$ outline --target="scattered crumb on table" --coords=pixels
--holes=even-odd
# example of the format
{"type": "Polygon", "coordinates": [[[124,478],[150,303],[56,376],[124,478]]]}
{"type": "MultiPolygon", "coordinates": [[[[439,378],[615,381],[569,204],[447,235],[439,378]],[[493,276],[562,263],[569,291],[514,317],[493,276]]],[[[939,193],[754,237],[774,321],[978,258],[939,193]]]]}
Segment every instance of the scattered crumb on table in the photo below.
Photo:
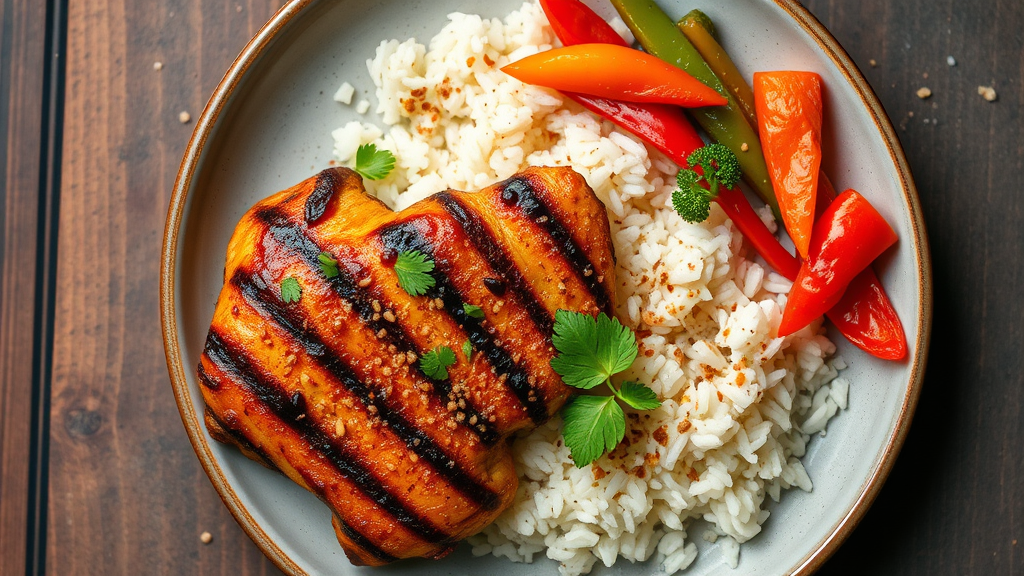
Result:
{"type": "Polygon", "coordinates": [[[979,95],[981,95],[986,101],[990,102],[994,102],[997,98],[997,94],[993,87],[989,86],[981,86],[979,85],[977,90],[979,95]]]}
{"type": "Polygon", "coordinates": [[[922,87],[917,90],[916,95],[921,99],[926,99],[932,96],[932,91],[927,87],[922,87]]]}
{"type": "Polygon", "coordinates": [[[200,536],[200,541],[204,544],[210,544],[213,540],[212,534],[205,530],[200,536]]]}
{"type": "Polygon", "coordinates": [[[181,111],[178,116],[179,122],[185,124],[189,123],[191,119],[191,115],[186,111],[181,111]]]}

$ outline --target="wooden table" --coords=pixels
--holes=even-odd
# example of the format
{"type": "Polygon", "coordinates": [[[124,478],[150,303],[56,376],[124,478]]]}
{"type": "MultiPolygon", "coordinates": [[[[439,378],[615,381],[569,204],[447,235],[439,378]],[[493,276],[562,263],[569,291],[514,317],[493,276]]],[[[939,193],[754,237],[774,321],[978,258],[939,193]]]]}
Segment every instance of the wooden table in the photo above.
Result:
{"type": "MultiPolygon", "coordinates": [[[[238,527],[200,469],[181,424],[168,381],[158,324],[157,281],[161,235],[172,183],[193,124],[178,121],[182,110],[196,116],[233,58],[282,0],[170,0],[158,3],[126,0],[0,0],[0,479],[0,575],[278,574],[238,527]],[[208,546],[199,541],[204,530],[214,537],[208,546]]],[[[1024,575],[1024,306],[1020,297],[1024,283],[1024,116],[1024,3],[1019,0],[811,0],[807,6],[836,35],[868,77],[897,128],[915,174],[929,230],[934,263],[935,317],[926,385],[909,438],[885,488],[864,521],[820,574],[1024,575]],[[994,85],[999,99],[991,104],[977,94],[978,85],[994,85]],[[914,95],[924,85],[934,92],[926,101],[914,95]]]]}

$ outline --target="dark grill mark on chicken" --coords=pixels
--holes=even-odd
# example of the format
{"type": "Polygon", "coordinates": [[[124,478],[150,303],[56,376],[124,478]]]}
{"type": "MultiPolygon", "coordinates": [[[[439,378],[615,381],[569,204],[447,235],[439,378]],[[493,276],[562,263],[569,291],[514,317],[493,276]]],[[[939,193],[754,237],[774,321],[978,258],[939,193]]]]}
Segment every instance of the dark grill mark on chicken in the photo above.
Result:
{"type": "Polygon", "coordinates": [[[518,484],[507,439],[544,421],[559,410],[571,393],[549,365],[555,353],[550,341],[554,314],[559,308],[590,313],[611,312],[613,269],[611,238],[604,208],[580,176],[566,168],[537,168],[476,193],[442,192],[397,214],[364,193],[359,176],[347,169],[332,169],[258,203],[240,222],[228,247],[225,278],[198,373],[212,437],[238,446],[245,455],[283,473],[324,501],[332,509],[335,532],[348,557],[356,564],[378,565],[408,557],[440,558],[459,540],[479,531],[511,504],[518,484]],[[400,288],[393,266],[399,252],[416,249],[433,259],[435,285],[423,296],[413,297],[400,288]],[[442,345],[452,349],[458,358],[444,381],[427,379],[419,364],[421,355],[442,345]],[[280,282],[293,277],[303,289],[299,302],[283,302],[280,282]],[[338,276],[328,279],[318,263],[322,251],[338,261],[338,276]],[[470,318],[463,305],[479,306],[485,318],[470,318]],[[467,339],[474,349],[468,357],[461,351],[467,339]]]}
{"type": "MultiPolygon", "coordinates": [[[[349,302],[358,313],[362,321],[372,328],[385,345],[394,345],[397,351],[404,353],[412,351],[419,357],[427,351],[419,349],[412,342],[404,326],[397,322],[389,322],[372,306],[375,299],[382,308],[388,303],[373,297],[368,287],[362,289],[344,267],[339,264],[339,275],[331,279],[324,278],[341,298],[349,302]]],[[[260,211],[259,218],[271,225],[269,236],[283,245],[298,252],[309,267],[319,271],[319,256],[324,250],[303,234],[299,227],[289,222],[286,217],[275,209],[260,211]]],[[[498,435],[473,406],[469,404],[464,410],[466,417],[463,422],[467,425],[476,416],[477,424],[470,426],[483,443],[490,445],[497,441],[498,435]]],[[[434,386],[440,396],[446,398],[452,392],[448,382],[433,382],[434,386]]],[[[299,325],[289,325],[289,329],[301,340],[304,329],[299,325]]],[[[315,346],[306,349],[310,354],[320,355],[320,348],[315,346]]],[[[427,378],[417,365],[416,369],[423,378],[427,378]]],[[[339,254],[338,258],[342,259],[346,254],[339,254]]]]}
{"type": "Polygon", "coordinates": [[[602,283],[603,278],[596,274],[593,265],[565,227],[544,202],[535,194],[531,180],[527,177],[514,177],[502,183],[501,199],[507,204],[519,206],[527,215],[546,230],[567,261],[571,263],[578,277],[587,287],[599,307],[607,313],[611,315],[611,297],[602,283]]]}
{"type": "MultiPolygon", "coordinates": [[[[466,332],[469,340],[475,349],[483,353],[497,373],[508,375],[504,385],[509,386],[525,407],[530,418],[537,425],[544,423],[549,417],[546,406],[531,389],[529,374],[513,360],[510,354],[497,344],[480,322],[466,314],[463,306],[464,302],[462,297],[449,281],[446,270],[455,264],[442,259],[435,259],[435,269],[432,275],[437,284],[426,293],[429,298],[440,299],[443,303],[443,308],[466,332]]],[[[386,249],[390,249],[398,252],[416,250],[434,257],[434,248],[419,232],[412,223],[407,222],[390,226],[382,230],[379,234],[386,249]]]]}
{"type": "Polygon", "coordinates": [[[442,192],[435,195],[436,199],[443,205],[445,209],[460,225],[480,252],[485,255],[491,267],[495,270],[506,275],[508,281],[504,283],[503,291],[511,287],[517,297],[528,311],[535,324],[549,340],[553,326],[553,314],[544,309],[533,293],[530,287],[482,221],[479,216],[465,206],[450,192],[442,192]]]}
{"type": "Polygon", "coordinates": [[[442,530],[412,512],[359,463],[360,458],[350,453],[333,441],[307,417],[306,412],[295,406],[283,391],[280,383],[253,366],[246,352],[222,338],[217,332],[211,330],[203,353],[220,369],[240,381],[261,403],[272,411],[282,425],[291,427],[310,445],[326,458],[338,472],[356,484],[361,491],[392,515],[395,520],[420,536],[426,541],[445,544],[451,542],[451,537],[442,530]]]}
{"type": "MultiPolygon", "coordinates": [[[[295,312],[279,299],[279,294],[269,289],[258,279],[238,271],[231,282],[239,287],[247,302],[262,313],[269,320],[281,327],[324,367],[348,390],[356,396],[366,406],[372,406],[380,421],[394,431],[410,449],[433,466],[437,472],[468,497],[487,510],[495,509],[499,502],[498,496],[484,486],[477,483],[423,432],[389,408],[386,395],[380,391],[375,392],[368,386],[359,381],[350,368],[322,340],[313,328],[301,329],[303,321],[296,317],[295,312]]],[[[305,402],[300,392],[296,390],[291,397],[292,411],[305,415],[305,402]]]]}

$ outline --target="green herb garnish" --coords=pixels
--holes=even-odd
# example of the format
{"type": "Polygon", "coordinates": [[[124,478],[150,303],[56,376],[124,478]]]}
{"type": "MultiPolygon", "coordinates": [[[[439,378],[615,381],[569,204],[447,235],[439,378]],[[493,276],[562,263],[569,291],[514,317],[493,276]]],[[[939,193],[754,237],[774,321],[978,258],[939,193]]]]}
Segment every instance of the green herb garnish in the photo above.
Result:
{"type": "Polygon", "coordinates": [[[468,339],[463,343],[462,350],[465,356],[468,360],[471,356],[473,349],[471,342],[468,339]]]}
{"type": "Polygon", "coordinates": [[[356,154],[356,160],[354,170],[365,178],[372,180],[379,180],[384,178],[394,169],[396,160],[394,155],[390,151],[382,149],[378,150],[375,144],[365,144],[358,147],[356,154]]]}
{"type": "Polygon", "coordinates": [[[298,302],[301,297],[302,289],[297,279],[293,277],[285,277],[281,283],[281,296],[283,302],[288,303],[298,302]]]}
{"type": "Polygon", "coordinates": [[[739,163],[735,155],[724,145],[715,143],[696,149],[687,159],[688,164],[695,167],[700,166],[702,173],[689,169],[682,169],[677,174],[678,189],[673,192],[672,201],[674,209],[687,221],[693,223],[702,222],[708,218],[710,211],[710,202],[717,197],[720,188],[731,188],[737,184],[741,175],[739,163]]]}
{"type": "Polygon", "coordinates": [[[450,348],[446,346],[439,346],[425,353],[420,360],[420,369],[429,377],[436,380],[443,380],[449,377],[447,368],[456,362],[456,357],[454,351],[450,348]]]}
{"type": "Polygon", "coordinates": [[[321,270],[328,279],[336,278],[340,273],[338,267],[338,261],[332,257],[328,252],[323,252],[319,254],[318,258],[321,270]]]}
{"type": "Polygon", "coordinates": [[[412,296],[420,296],[436,284],[435,279],[429,274],[435,267],[434,262],[421,252],[415,250],[400,252],[395,262],[394,268],[400,287],[412,296]]]}
{"type": "Polygon", "coordinates": [[[658,407],[661,403],[653,391],[642,384],[630,381],[617,388],[611,383],[611,376],[629,368],[637,356],[638,348],[633,333],[617,320],[602,313],[595,317],[577,312],[557,310],[552,341],[559,354],[551,362],[551,366],[562,378],[564,383],[575,388],[591,389],[603,383],[612,391],[613,396],[577,396],[561,411],[564,423],[563,438],[577,467],[586,466],[621,442],[625,433],[625,415],[615,398],[638,410],[648,410],[658,407]]]}
{"type": "Polygon", "coordinates": [[[477,319],[483,319],[485,315],[481,307],[472,304],[464,303],[463,308],[464,312],[470,317],[477,319]]]}

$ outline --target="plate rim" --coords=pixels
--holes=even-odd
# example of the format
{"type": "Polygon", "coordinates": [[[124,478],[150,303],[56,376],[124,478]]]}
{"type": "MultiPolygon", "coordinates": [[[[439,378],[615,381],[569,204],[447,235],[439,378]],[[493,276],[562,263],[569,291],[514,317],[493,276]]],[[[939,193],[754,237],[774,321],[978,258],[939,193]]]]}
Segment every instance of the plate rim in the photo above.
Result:
{"type": "MultiPolygon", "coordinates": [[[[193,410],[178,337],[176,278],[177,252],[187,198],[205,145],[234,91],[250,69],[287,26],[320,0],[291,0],[282,6],[243,48],[214,90],[198,120],[188,143],[174,183],[166,219],[161,252],[159,297],[161,329],[166,361],[177,407],[191,444],[204,470],[220,497],[244,532],[279,569],[293,576],[309,576],[257,523],[225,477],[201,429],[198,414],[193,410]]],[[[918,193],[902,146],[891,122],[874,91],[851,57],[820,21],[796,0],[763,0],[779,7],[809,35],[856,92],[880,134],[895,168],[904,201],[909,208],[912,243],[918,274],[917,338],[912,347],[914,357],[910,380],[900,408],[897,425],[887,440],[870,474],[846,512],[809,553],[791,568],[789,575],[804,576],[813,573],[836,551],[860,522],[880,492],[906,439],[922,388],[931,333],[932,311],[932,281],[930,252],[918,193]]]]}

